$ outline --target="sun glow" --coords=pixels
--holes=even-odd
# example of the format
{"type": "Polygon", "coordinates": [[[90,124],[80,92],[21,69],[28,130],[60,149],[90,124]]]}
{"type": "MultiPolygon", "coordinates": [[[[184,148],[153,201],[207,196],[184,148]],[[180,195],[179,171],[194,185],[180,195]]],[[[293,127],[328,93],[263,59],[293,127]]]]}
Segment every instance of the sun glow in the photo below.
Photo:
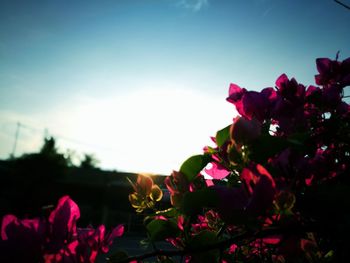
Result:
{"type": "Polygon", "coordinates": [[[63,141],[59,144],[64,148],[69,148],[84,152],[92,152],[101,161],[100,165],[105,168],[136,172],[146,172],[170,174],[173,169],[178,169],[182,162],[191,155],[201,153],[204,146],[211,143],[209,137],[215,135],[214,127],[223,127],[232,121],[236,111],[222,98],[210,96],[187,90],[166,88],[158,89],[153,89],[146,89],[116,97],[112,96],[104,99],[83,99],[77,103],[75,107],[66,112],[56,113],[54,130],[71,138],[77,138],[83,142],[88,142],[84,145],[63,141]]]}
{"type": "Polygon", "coordinates": [[[119,171],[142,173],[170,174],[174,170],[179,169],[182,162],[192,155],[201,153],[204,146],[212,144],[209,136],[215,136],[216,128],[224,127],[228,125],[236,114],[234,107],[225,101],[225,95],[214,96],[177,85],[177,87],[162,84],[157,87],[150,84],[143,87],[155,87],[142,89],[122,94],[111,94],[102,98],[80,97],[64,102],[59,106],[40,113],[29,119],[24,115],[16,115],[9,119],[10,114],[6,113],[8,121],[13,123],[13,131],[0,134],[8,137],[8,143],[0,154],[6,158],[11,153],[13,146],[15,127],[17,121],[22,123],[17,144],[16,156],[25,153],[38,151],[42,144],[43,135],[51,135],[56,139],[58,147],[61,152],[70,152],[77,165],[79,159],[86,153],[93,154],[100,161],[99,166],[104,169],[115,169],[119,171]]]}

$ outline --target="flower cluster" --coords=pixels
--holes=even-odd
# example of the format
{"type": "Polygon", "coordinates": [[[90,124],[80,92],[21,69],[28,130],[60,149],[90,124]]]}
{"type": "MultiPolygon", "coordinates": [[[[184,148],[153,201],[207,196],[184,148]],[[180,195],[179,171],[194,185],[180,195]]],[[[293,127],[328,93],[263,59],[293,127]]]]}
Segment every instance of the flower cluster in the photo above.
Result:
{"type": "Polygon", "coordinates": [[[250,91],[235,84],[230,85],[227,101],[233,104],[239,114],[230,125],[218,131],[214,139],[215,147],[206,146],[202,155],[193,156],[186,160],[178,171],[174,171],[164,182],[171,195],[171,206],[166,210],[147,215],[147,228],[151,241],[167,240],[182,251],[188,262],[345,262],[348,241],[350,210],[349,196],[350,190],[350,105],[345,101],[344,90],[350,83],[350,58],[339,62],[338,57],[334,60],[322,58],[316,60],[318,73],[315,77],[316,86],[306,86],[283,74],[275,81],[275,87],[264,88],[260,91],[250,91]]]}
{"type": "Polygon", "coordinates": [[[137,180],[135,184],[129,180],[135,192],[129,195],[129,200],[132,206],[135,208],[137,212],[141,212],[148,208],[154,208],[154,205],[162,199],[163,193],[159,186],[153,183],[151,176],[146,174],[138,174],[137,180]]]}
{"type": "Polygon", "coordinates": [[[23,262],[68,263],[90,263],[95,262],[98,253],[107,253],[111,244],[116,237],[122,236],[124,229],[123,225],[119,225],[110,232],[106,232],[105,226],[101,225],[96,229],[90,227],[82,229],[77,227],[76,223],[80,216],[80,210],[76,203],[67,195],[59,199],[57,206],[50,214],[48,219],[35,218],[33,219],[19,219],[13,215],[7,215],[3,217],[1,226],[0,257],[0,262],[23,262]]]}

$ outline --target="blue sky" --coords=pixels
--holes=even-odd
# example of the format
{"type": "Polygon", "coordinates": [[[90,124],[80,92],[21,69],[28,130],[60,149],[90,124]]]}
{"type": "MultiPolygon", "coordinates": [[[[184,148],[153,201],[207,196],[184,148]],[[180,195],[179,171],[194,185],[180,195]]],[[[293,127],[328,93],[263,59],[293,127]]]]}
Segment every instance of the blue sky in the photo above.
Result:
{"type": "Polygon", "coordinates": [[[316,72],[315,61],[317,57],[334,57],[339,49],[341,60],[350,56],[350,11],[331,0],[288,1],[274,0],[124,0],[45,0],[39,1],[0,0],[0,157],[5,158],[12,152],[17,121],[22,124],[15,154],[36,150],[40,147],[45,128],[57,139],[61,150],[72,149],[79,155],[85,152],[94,153],[101,162],[101,167],[140,172],[169,173],[190,155],[200,153],[203,146],[210,142],[209,137],[217,130],[230,123],[235,114],[234,108],[225,101],[230,82],[256,90],[273,85],[278,75],[285,73],[305,84],[314,84],[313,76],[316,72]]]}

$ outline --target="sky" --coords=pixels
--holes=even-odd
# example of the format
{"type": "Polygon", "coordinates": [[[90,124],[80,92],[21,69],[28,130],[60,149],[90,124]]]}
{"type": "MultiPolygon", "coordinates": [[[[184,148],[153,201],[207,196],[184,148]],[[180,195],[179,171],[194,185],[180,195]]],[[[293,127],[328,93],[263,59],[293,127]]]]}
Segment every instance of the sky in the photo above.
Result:
{"type": "Polygon", "coordinates": [[[284,73],[306,85],[313,84],[316,72],[315,59],[319,57],[334,58],[339,50],[341,60],[350,57],[350,11],[331,0],[214,0],[0,0],[0,158],[7,158],[12,152],[15,156],[40,150],[45,135],[55,136],[60,152],[69,153],[77,160],[85,153],[95,154],[101,168],[122,171],[170,174],[172,170],[178,170],[182,162],[192,155],[202,153],[203,146],[211,144],[210,138],[220,129],[231,123],[236,114],[234,107],[226,101],[230,83],[234,83],[251,90],[260,90],[274,85],[278,76],[284,73]],[[14,140],[18,128],[18,140],[14,140]]]}

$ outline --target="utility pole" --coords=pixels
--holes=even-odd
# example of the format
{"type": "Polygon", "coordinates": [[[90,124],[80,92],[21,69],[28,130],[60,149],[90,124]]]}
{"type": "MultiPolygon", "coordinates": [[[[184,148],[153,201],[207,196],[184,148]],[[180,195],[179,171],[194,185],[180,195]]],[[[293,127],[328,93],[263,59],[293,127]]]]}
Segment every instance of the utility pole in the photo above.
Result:
{"type": "Polygon", "coordinates": [[[17,127],[15,135],[15,139],[13,148],[11,156],[13,157],[15,156],[16,146],[17,148],[17,143],[19,135],[20,127],[21,127],[21,123],[19,122],[17,122],[17,127]]]}

